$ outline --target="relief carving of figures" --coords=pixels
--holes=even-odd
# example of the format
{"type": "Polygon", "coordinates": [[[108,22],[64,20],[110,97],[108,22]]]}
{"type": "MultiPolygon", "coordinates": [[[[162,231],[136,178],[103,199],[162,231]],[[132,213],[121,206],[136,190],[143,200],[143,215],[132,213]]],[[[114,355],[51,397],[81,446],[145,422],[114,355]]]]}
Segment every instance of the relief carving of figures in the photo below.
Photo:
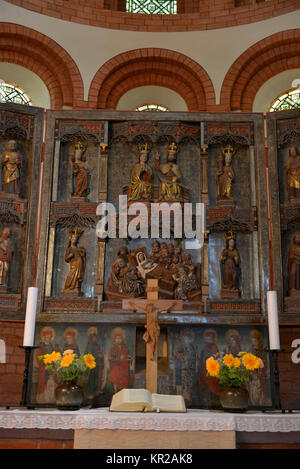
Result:
{"type": "Polygon", "coordinates": [[[111,274],[107,286],[107,294],[111,299],[131,297],[141,297],[145,296],[145,281],[141,276],[135,264],[135,260],[128,251],[127,246],[122,246],[119,250],[117,259],[115,261],[112,266],[111,274]]]}
{"type": "Polygon", "coordinates": [[[189,253],[185,253],[182,260],[181,247],[177,244],[154,241],[152,245],[152,252],[148,254],[146,248],[139,248],[134,251],[130,251],[125,247],[120,248],[117,258],[113,264],[111,274],[108,280],[106,290],[107,299],[116,300],[117,298],[136,297],[142,298],[146,296],[146,285],[147,279],[158,279],[159,293],[159,298],[172,299],[172,298],[190,301],[201,301],[201,293],[200,264],[193,263],[189,253]]]}
{"type": "Polygon", "coordinates": [[[147,163],[148,159],[148,144],[139,145],[139,162],[135,164],[132,170],[131,175],[131,181],[128,188],[128,201],[135,200],[152,200],[152,194],[153,172],[151,168],[147,163]]]}
{"type": "Polygon", "coordinates": [[[70,238],[67,249],[65,255],[65,262],[70,263],[70,271],[66,279],[63,292],[63,295],[74,296],[81,296],[81,284],[83,280],[85,269],[86,259],[86,255],[85,250],[82,246],[78,246],[79,239],[83,232],[78,228],[70,229],[70,238]]]}
{"type": "Polygon", "coordinates": [[[295,146],[289,148],[288,153],[288,158],[284,168],[285,172],[285,179],[289,202],[295,202],[296,198],[300,203],[300,155],[297,150],[295,146]]]}
{"type": "Polygon", "coordinates": [[[234,148],[230,145],[229,145],[221,149],[222,153],[218,159],[218,168],[216,176],[217,186],[217,201],[232,201],[232,196],[233,184],[235,176],[232,165],[232,158],[235,153],[234,148]]]}
{"type": "Polygon", "coordinates": [[[160,158],[158,153],[156,154],[155,161],[155,170],[157,171],[160,182],[159,193],[159,201],[182,201],[183,199],[182,174],[176,162],[176,157],[178,150],[177,144],[173,142],[168,146],[167,159],[167,163],[160,165],[160,158]]]}
{"type": "Polygon", "coordinates": [[[77,141],[74,146],[74,153],[72,157],[72,170],[74,178],[74,183],[73,188],[74,186],[72,197],[79,198],[86,198],[89,191],[89,181],[90,177],[89,172],[87,165],[86,158],[84,154],[86,150],[86,146],[80,141],[77,141]]]}
{"type": "Polygon", "coordinates": [[[19,152],[17,150],[17,142],[14,140],[9,140],[6,147],[5,151],[2,157],[2,192],[15,194],[19,194],[20,187],[19,186],[21,160],[19,152]]]}
{"type": "Polygon", "coordinates": [[[8,286],[9,273],[10,265],[12,260],[13,254],[13,246],[12,242],[10,238],[11,232],[10,228],[5,227],[2,231],[0,238],[0,290],[6,291],[8,286]]]}
{"type": "Polygon", "coordinates": [[[222,279],[222,297],[236,297],[240,296],[239,284],[240,280],[240,257],[238,249],[236,248],[235,233],[231,231],[225,234],[226,242],[226,248],[222,252],[220,259],[220,264],[222,279]]]}
{"type": "Polygon", "coordinates": [[[289,290],[288,295],[291,296],[296,295],[300,295],[300,233],[296,233],[293,237],[289,250],[288,255],[288,288],[289,290]]]}

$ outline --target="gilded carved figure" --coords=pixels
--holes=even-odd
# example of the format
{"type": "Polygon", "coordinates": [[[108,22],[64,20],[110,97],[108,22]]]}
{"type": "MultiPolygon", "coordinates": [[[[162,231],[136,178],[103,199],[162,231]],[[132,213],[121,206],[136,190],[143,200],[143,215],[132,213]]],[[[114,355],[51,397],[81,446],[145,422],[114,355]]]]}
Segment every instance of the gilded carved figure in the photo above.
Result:
{"type": "Polygon", "coordinates": [[[11,236],[11,231],[9,227],[5,227],[2,231],[0,238],[0,287],[6,289],[7,289],[8,285],[9,270],[13,255],[13,246],[10,238],[11,236]]]}
{"type": "Polygon", "coordinates": [[[2,157],[2,191],[6,193],[10,193],[19,194],[19,185],[20,173],[21,161],[19,152],[17,150],[17,142],[14,140],[9,140],[7,144],[6,149],[2,157]]]}
{"type": "Polygon", "coordinates": [[[135,164],[132,170],[131,175],[131,181],[129,185],[128,192],[128,201],[135,200],[152,200],[152,194],[153,172],[151,168],[147,163],[148,159],[148,144],[143,145],[139,145],[139,162],[135,164]]]}
{"type": "Polygon", "coordinates": [[[300,294],[300,233],[296,233],[293,237],[289,250],[288,255],[288,280],[289,296],[296,294],[300,294]]]}
{"type": "Polygon", "coordinates": [[[158,152],[155,158],[155,170],[157,171],[160,182],[159,193],[159,201],[182,201],[183,199],[182,174],[176,162],[176,157],[178,150],[177,144],[173,142],[168,146],[167,159],[167,163],[160,165],[160,160],[158,152]]]}
{"type": "Polygon", "coordinates": [[[288,158],[284,168],[285,172],[285,177],[286,187],[288,195],[288,200],[293,201],[298,198],[300,199],[300,154],[298,153],[297,148],[293,146],[289,148],[288,154],[288,158]]]}
{"type": "Polygon", "coordinates": [[[80,141],[75,143],[74,150],[74,154],[72,158],[72,170],[74,177],[74,186],[72,197],[85,198],[88,192],[89,186],[89,172],[87,166],[86,158],[84,154],[86,150],[86,146],[80,141]]]}
{"type": "Polygon", "coordinates": [[[223,151],[218,160],[218,168],[216,176],[217,186],[217,197],[218,201],[225,200],[232,200],[232,196],[233,184],[235,176],[232,165],[232,158],[235,153],[234,148],[230,145],[229,145],[221,149],[223,151]]]}
{"type": "Polygon", "coordinates": [[[222,252],[220,259],[220,263],[222,278],[222,291],[227,293],[234,292],[239,296],[240,292],[239,290],[240,270],[240,257],[238,249],[236,248],[235,233],[231,231],[225,234],[226,242],[226,248],[222,252]]]}
{"type": "Polygon", "coordinates": [[[81,284],[83,280],[85,269],[86,259],[86,255],[85,250],[82,246],[78,246],[78,242],[82,232],[79,228],[75,228],[70,230],[70,239],[66,250],[65,257],[65,262],[70,263],[70,270],[65,282],[64,289],[63,293],[72,294],[72,292],[75,296],[81,294],[81,284]]]}

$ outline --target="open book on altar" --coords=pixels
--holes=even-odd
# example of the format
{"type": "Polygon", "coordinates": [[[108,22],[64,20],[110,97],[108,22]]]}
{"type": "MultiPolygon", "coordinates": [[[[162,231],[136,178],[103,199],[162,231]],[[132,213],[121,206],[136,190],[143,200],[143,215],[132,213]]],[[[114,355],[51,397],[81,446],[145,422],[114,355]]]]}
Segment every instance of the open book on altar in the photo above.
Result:
{"type": "Polygon", "coordinates": [[[186,412],[186,408],[183,396],[179,395],[151,394],[147,389],[124,389],[113,395],[109,411],[124,412],[145,412],[149,411],[176,412],[186,412]]]}

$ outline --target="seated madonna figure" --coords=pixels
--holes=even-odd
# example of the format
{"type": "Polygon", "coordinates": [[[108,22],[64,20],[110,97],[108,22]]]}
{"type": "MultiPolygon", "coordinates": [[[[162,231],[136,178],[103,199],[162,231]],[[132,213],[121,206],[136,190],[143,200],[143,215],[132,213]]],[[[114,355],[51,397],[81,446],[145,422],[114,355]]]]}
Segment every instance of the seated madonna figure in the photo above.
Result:
{"type": "Polygon", "coordinates": [[[151,200],[152,194],[153,172],[151,168],[147,163],[148,159],[148,144],[139,145],[139,162],[135,164],[132,170],[131,175],[131,181],[128,188],[128,201],[139,200],[151,200]]]}

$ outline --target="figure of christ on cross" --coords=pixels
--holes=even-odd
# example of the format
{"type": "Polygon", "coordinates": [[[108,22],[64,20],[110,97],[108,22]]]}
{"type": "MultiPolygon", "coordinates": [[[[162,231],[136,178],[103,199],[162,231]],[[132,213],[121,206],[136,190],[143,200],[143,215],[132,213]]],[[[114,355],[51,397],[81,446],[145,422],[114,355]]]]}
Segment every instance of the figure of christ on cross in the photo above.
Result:
{"type": "Polygon", "coordinates": [[[139,310],[146,314],[147,322],[145,326],[146,330],[143,336],[144,341],[148,344],[150,344],[151,355],[150,356],[150,360],[155,360],[157,357],[158,342],[160,334],[160,327],[158,317],[159,313],[168,312],[177,305],[177,302],[173,302],[170,306],[159,309],[152,303],[147,303],[145,307],[138,307],[133,303],[130,300],[129,303],[133,310],[135,311],[139,310]]]}
{"type": "Polygon", "coordinates": [[[146,315],[147,322],[145,326],[146,330],[143,336],[143,338],[146,343],[146,388],[152,393],[157,393],[158,359],[158,344],[160,333],[159,314],[163,312],[168,312],[172,310],[183,310],[183,305],[181,300],[158,300],[158,281],[155,279],[147,279],[147,299],[143,299],[123,300],[122,305],[122,309],[131,309],[134,311],[141,311],[146,315]]]}

